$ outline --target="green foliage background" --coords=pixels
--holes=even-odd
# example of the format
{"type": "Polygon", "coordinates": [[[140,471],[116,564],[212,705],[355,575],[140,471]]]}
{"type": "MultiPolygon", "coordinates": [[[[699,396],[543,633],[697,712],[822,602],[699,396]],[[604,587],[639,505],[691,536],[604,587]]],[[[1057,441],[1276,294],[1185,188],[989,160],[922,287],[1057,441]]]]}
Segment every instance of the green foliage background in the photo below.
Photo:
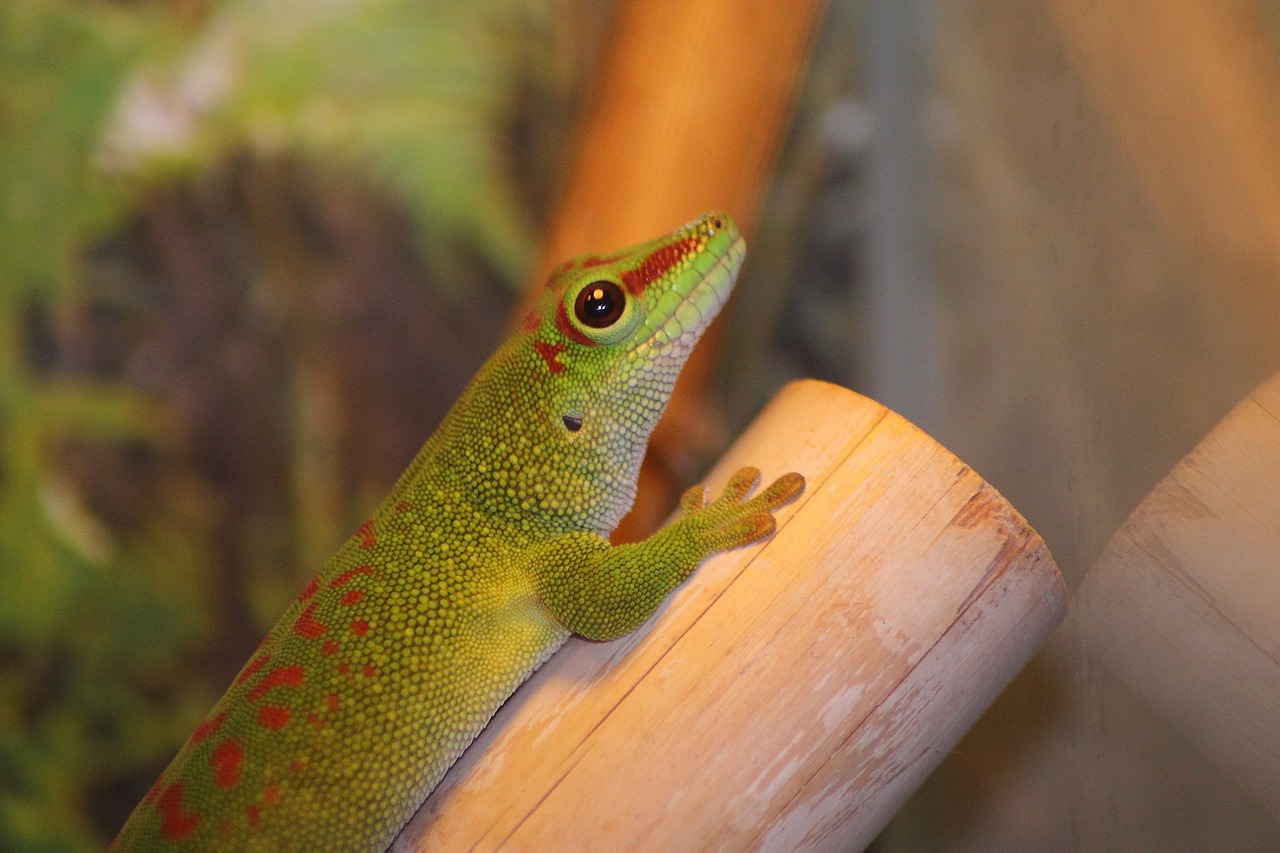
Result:
{"type": "MultiPolygon", "coordinates": [[[[500,334],[506,294],[521,280],[561,164],[579,79],[605,22],[607,3],[567,0],[143,3],[26,0],[0,4],[0,707],[0,850],[99,849],[286,601],[391,479],[435,410],[398,402],[400,433],[379,443],[351,438],[380,417],[367,373],[411,366],[395,394],[424,397],[422,352],[440,348],[440,340],[417,340],[411,353],[378,342],[380,323],[393,323],[398,304],[421,327],[466,325],[466,316],[500,334]],[[193,355],[179,344],[206,334],[231,340],[216,356],[193,355]],[[229,447],[212,440],[223,417],[244,427],[229,447]],[[226,369],[221,385],[203,375],[226,369]]],[[[474,351],[449,343],[448,377],[426,389],[447,402],[489,346],[481,334],[474,351]]]]}

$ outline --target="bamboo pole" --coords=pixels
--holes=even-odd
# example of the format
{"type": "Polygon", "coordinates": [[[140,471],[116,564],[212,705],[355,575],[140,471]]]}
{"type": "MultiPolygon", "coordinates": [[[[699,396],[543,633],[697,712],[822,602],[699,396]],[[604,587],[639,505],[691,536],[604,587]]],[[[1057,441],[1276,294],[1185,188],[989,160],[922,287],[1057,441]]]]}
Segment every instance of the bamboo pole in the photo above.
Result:
{"type": "Polygon", "coordinates": [[[791,107],[807,61],[810,40],[824,4],[821,0],[709,0],[636,0],[619,4],[611,46],[557,216],[546,239],[541,266],[529,285],[536,291],[549,271],[564,259],[585,252],[616,248],[649,238],[714,208],[729,211],[749,235],[791,113],[791,107]]]}
{"type": "Polygon", "coordinates": [[[1090,651],[1263,804],[1280,815],[1280,564],[1280,372],[1243,400],[1143,501],[1109,543],[1083,583],[1076,615],[1090,651]]]}
{"type": "Polygon", "coordinates": [[[837,386],[807,380],[786,386],[707,478],[712,493],[742,464],[759,465],[767,480],[790,469],[805,473],[809,486],[800,501],[780,512],[778,534],[766,543],[713,558],[637,633],[612,644],[574,639],[514,695],[411,822],[393,849],[647,850],[857,848],[866,845],[1038,647],[1064,614],[1066,589],[1041,539],[992,487],[921,431],[882,406],[837,386]]]}

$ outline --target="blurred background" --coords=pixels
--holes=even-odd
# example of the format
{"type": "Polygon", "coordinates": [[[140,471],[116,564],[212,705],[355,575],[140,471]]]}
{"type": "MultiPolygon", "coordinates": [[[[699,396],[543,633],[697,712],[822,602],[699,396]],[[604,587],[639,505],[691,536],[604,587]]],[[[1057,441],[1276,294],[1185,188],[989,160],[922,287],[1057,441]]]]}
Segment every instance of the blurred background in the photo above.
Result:
{"type": "MultiPolygon", "coordinates": [[[[25,0],[0,4],[0,851],[92,851],[106,842],[296,592],[375,504],[504,332],[556,212],[619,5],[605,0],[336,0],[319,4],[260,0],[25,0]]],[[[722,330],[719,361],[690,473],[694,476],[790,377],[814,376],[860,390],[908,416],[996,486],[1044,536],[1072,590],[1132,509],[1231,407],[1280,366],[1280,9],[1277,0],[1094,2],[1080,0],[830,0],[823,10],[780,154],[762,196],[748,264],[722,330]]],[[[874,850],[1276,850],[1280,818],[1097,663],[1069,621],[883,833],[874,850]]]]}

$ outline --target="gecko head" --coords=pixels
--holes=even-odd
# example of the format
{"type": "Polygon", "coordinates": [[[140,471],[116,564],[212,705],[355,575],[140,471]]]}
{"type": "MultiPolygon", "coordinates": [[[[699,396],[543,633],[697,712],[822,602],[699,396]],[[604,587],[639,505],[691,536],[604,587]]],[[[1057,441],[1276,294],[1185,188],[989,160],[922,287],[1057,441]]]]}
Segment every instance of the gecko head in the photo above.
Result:
{"type": "Polygon", "coordinates": [[[676,378],[692,350],[729,295],[746,252],[735,222],[726,213],[708,213],[667,235],[607,256],[587,255],[563,264],[552,277],[539,312],[532,315],[528,327],[535,371],[545,373],[548,396],[561,402],[556,414],[566,432],[605,435],[615,447],[623,432],[642,447],[667,402],[676,378]]]}
{"type": "Polygon", "coordinates": [[[508,507],[512,513],[535,512],[541,523],[560,515],[577,525],[608,532],[631,504],[644,450],[690,352],[728,297],[745,254],[743,240],[729,215],[712,212],[662,237],[607,256],[582,256],[564,264],[554,273],[519,333],[500,349],[468,389],[449,418],[451,452],[458,452],[475,471],[471,490],[489,507],[508,507]],[[501,469],[505,478],[499,483],[492,472],[501,469]]]}

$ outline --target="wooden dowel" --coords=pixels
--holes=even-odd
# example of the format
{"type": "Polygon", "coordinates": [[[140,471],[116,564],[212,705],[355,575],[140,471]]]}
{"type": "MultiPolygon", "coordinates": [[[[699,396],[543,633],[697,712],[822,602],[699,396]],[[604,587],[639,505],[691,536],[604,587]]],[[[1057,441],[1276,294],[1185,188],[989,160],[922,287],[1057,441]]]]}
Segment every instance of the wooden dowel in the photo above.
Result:
{"type": "Polygon", "coordinates": [[[807,380],[786,386],[707,478],[712,493],[742,464],[759,465],[767,479],[797,469],[809,479],[805,496],[779,513],[779,530],[773,540],[710,559],[640,632],[611,644],[573,640],[519,690],[448,775],[398,841],[398,850],[779,849],[820,846],[856,849],[869,841],[1038,647],[1065,613],[1066,589],[1041,539],[989,485],[929,437],[884,407],[837,386],[807,380]]]}
{"type": "Polygon", "coordinates": [[[1280,814],[1280,374],[1276,374],[1247,397],[1147,496],[1112,539],[1082,585],[1076,619],[1090,651],[1265,806],[1280,814]]]}

